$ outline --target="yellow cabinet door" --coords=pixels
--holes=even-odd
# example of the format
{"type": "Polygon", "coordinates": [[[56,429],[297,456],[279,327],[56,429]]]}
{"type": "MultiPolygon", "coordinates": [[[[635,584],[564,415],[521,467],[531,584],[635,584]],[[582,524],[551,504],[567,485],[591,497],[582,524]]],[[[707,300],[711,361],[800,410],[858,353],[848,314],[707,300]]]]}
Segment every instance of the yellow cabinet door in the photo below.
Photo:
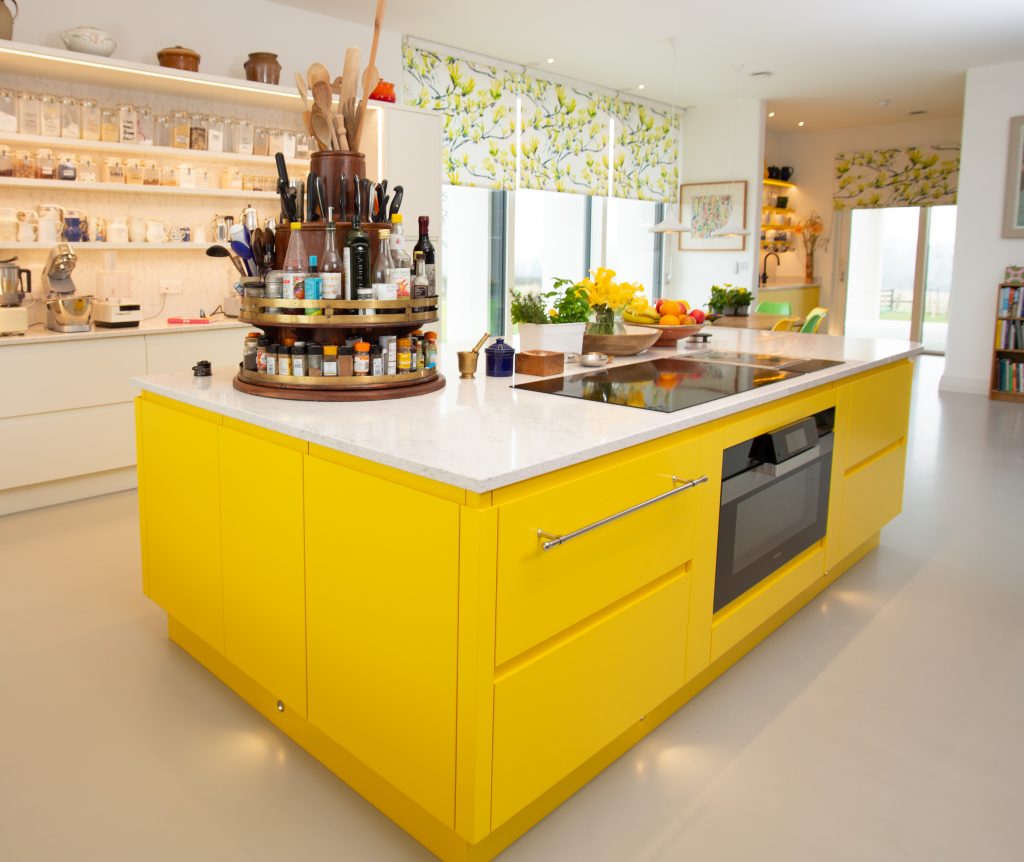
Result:
{"type": "Polygon", "coordinates": [[[221,564],[220,493],[218,470],[218,421],[210,421],[195,413],[167,407],[144,400],[140,402],[140,493],[144,535],[144,588],[148,596],[175,619],[220,652],[224,650],[224,636],[221,564]]]}
{"type": "Polygon", "coordinates": [[[848,470],[906,436],[909,418],[911,384],[913,367],[909,360],[853,380],[849,384],[849,420],[843,467],[848,470]]]}
{"type": "Polygon", "coordinates": [[[843,486],[843,499],[841,512],[840,559],[849,554],[870,538],[901,512],[902,506],[906,452],[905,444],[900,443],[885,450],[846,475],[843,486]]]}
{"type": "Polygon", "coordinates": [[[253,428],[252,433],[222,426],[219,435],[224,619],[224,648],[226,657],[288,707],[306,716],[306,684],[303,492],[303,442],[285,437],[253,428]]]}
{"type": "Polygon", "coordinates": [[[691,576],[682,572],[598,622],[578,628],[566,640],[533,656],[520,667],[511,668],[495,682],[494,698],[492,829],[495,829],[630,728],[680,688],[684,682],[686,640],[679,622],[687,618],[691,576]]]}
{"type": "Polygon", "coordinates": [[[315,726],[445,824],[454,827],[459,550],[459,505],[313,456],[305,456],[307,662],[308,666],[308,718],[315,726]]]}

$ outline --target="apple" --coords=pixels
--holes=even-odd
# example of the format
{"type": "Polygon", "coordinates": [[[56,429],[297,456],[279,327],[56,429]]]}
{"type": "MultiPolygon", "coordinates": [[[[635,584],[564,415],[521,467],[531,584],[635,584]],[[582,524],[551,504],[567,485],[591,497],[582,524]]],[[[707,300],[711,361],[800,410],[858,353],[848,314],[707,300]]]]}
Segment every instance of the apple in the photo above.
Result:
{"type": "Polygon", "coordinates": [[[694,308],[689,311],[689,316],[694,319],[695,324],[703,324],[705,321],[706,315],[704,311],[698,308],[694,308]]]}
{"type": "Polygon", "coordinates": [[[655,308],[659,315],[661,314],[661,308],[663,304],[666,300],[665,298],[659,298],[655,304],[655,308]]]}

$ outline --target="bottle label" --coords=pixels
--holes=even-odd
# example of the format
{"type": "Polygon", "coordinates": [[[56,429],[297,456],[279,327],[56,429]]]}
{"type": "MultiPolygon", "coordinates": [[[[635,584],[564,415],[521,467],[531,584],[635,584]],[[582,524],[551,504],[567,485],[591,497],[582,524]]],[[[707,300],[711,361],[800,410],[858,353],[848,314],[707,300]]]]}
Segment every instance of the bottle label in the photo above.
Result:
{"type": "Polygon", "coordinates": [[[284,376],[291,376],[292,372],[291,363],[291,357],[287,355],[279,358],[279,363],[278,374],[284,376]]]}
{"type": "Polygon", "coordinates": [[[351,262],[350,249],[346,246],[343,251],[343,284],[344,294],[343,298],[349,300],[356,298],[354,289],[351,280],[351,262]]]}
{"type": "Polygon", "coordinates": [[[355,354],[353,363],[354,373],[358,375],[368,373],[370,368],[369,355],[355,354]]]}
{"type": "Polygon", "coordinates": [[[383,368],[382,357],[379,355],[375,355],[372,360],[372,376],[379,376],[383,374],[383,368]]]}
{"type": "Polygon", "coordinates": [[[426,275],[430,290],[430,296],[437,296],[435,276],[435,264],[431,263],[425,264],[426,275]]]}
{"type": "Polygon", "coordinates": [[[373,290],[374,298],[378,300],[393,300],[398,298],[397,285],[393,283],[373,283],[373,290]]]}
{"type": "Polygon", "coordinates": [[[329,360],[325,359],[323,362],[323,376],[328,377],[338,376],[338,364],[336,360],[329,360]]]}
{"type": "Polygon", "coordinates": [[[411,370],[411,356],[409,350],[403,350],[397,354],[397,368],[398,372],[407,372],[411,370]]]}
{"type": "Polygon", "coordinates": [[[301,356],[294,356],[292,364],[292,376],[305,376],[305,358],[301,356]]]}
{"type": "Polygon", "coordinates": [[[305,298],[305,293],[303,282],[306,274],[301,272],[291,272],[285,271],[282,276],[282,298],[287,299],[300,299],[305,298]]]}
{"type": "Polygon", "coordinates": [[[267,353],[266,358],[266,373],[270,375],[276,375],[277,371],[277,355],[272,353],[267,353]]]}
{"type": "Polygon", "coordinates": [[[403,267],[396,267],[391,270],[391,280],[396,284],[396,298],[409,298],[411,295],[411,284],[412,280],[411,269],[403,267]]]}
{"type": "Polygon", "coordinates": [[[321,290],[323,299],[341,299],[342,272],[326,272],[321,274],[321,290]]]}

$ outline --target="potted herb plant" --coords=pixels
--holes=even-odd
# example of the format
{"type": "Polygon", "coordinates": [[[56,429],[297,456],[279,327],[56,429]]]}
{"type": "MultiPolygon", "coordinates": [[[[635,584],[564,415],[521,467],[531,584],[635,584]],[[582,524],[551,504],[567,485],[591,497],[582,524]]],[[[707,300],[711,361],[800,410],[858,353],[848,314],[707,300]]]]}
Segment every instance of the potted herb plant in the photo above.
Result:
{"type": "Polygon", "coordinates": [[[554,280],[552,291],[540,293],[511,289],[511,321],[518,326],[520,350],[549,350],[567,353],[582,351],[583,335],[591,311],[586,288],[574,283],[572,279],[559,278],[554,280]]]}
{"type": "Polygon", "coordinates": [[[732,288],[728,293],[727,297],[728,305],[732,310],[732,314],[739,316],[747,316],[753,297],[752,293],[746,288],[732,288]]]}
{"type": "Polygon", "coordinates": [[[728,298],[729,288],[731,285],[722,286],[714,285],[711,288],[711,296],[707,304],[709,311],[715,314],[719,315],[723,314],[729,305],[728,298]]]}

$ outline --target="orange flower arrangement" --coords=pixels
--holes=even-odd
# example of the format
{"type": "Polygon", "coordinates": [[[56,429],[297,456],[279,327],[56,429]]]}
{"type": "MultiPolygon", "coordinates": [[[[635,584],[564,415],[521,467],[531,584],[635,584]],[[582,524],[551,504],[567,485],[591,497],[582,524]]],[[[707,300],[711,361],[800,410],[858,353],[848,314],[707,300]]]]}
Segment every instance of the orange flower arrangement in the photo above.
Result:
{"type": "Polygon", "coordinates": [[[817,212],[813,212],[793,229],[802,236],[805,252],[809,255],[813,255],[817,245],[821,243],[823,250],[827,248],[828,238],[824,236],[825,227],[823,219],[817,212]]]}

